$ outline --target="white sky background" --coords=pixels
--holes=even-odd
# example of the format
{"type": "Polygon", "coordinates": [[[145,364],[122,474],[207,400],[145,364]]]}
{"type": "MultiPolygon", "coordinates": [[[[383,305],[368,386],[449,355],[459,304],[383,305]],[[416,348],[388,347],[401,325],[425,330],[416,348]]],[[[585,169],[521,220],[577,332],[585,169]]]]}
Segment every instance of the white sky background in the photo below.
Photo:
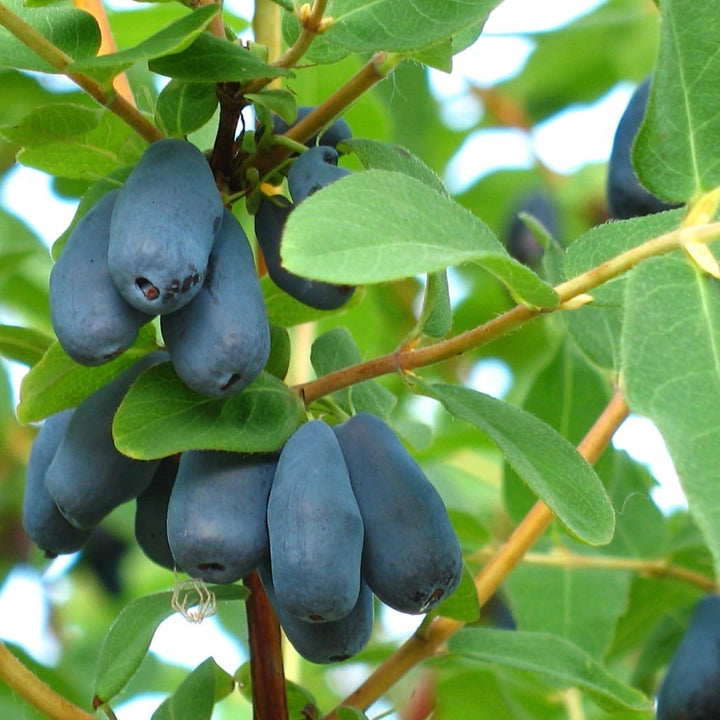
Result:
{"type": "MultiPolygon", "coordinates": [[[[592,106],[578,107],[544,122],[531,136],[512,130],[486,130],[472,134],[448,167],[445,179],[452,192],[460,192],[484,175],[502,167],[530,167],[534,153],[556,172],[569,173],[586,164],[608,160],[615,128],[633,89],[630,84],[618,87],[592,106]]],[[[473,126],[482,111],[468,91],[468,80],[485,87],[520,71],[533,47],[523,33],[550,30],[600,5],[603,0],[506,0],[490,17],[481,40],[455,58],[453,74],[430,72],[432,89],[445,103],[447,121],[460,129],[473,126]]],[[[33,571],[21,568],[0,591],[0,637],[21,643],[41,660],[53,662],[58,648],[46,631],[48,588],[58,590],[58,580],[49,586],[33,571]],[[23,618],[23,635],[18,634],[18,612],[23,618]],[[41,588],[44,592],[28,593],[30,587],[41,588]]],[[[49,245],[67,227],[74,213],[76,203],[61,200],[52,195],[47,175],[20,166],[11,172],[0,188],[1,202],[28,223],[49,245]]],[[[222,666],[232,671],[244,658],[241,646],[218,632],[217,625],[208,621],[197,627],[171,618],[159,631],[151,649],[167,662],[193,667],[212,653],[222,666]]],[[[616,447],[627,449],[636,459],[648,465],[662,486],[654,498],[666,511],[685,504],[676,475],[660,435],[650,422],[633,416],[624,423],[613,440],[616,447]]],[[[507,392],[508,374],[504,364],[489,360],[479,364],[471,382],[474,387],[499,396],[507,392]]],[[[117,710],[119,720],[142,720],[149,718],[161,698],[152,697],[117,710]]],[[[415,629],[418,619],[390,612],[384,625],[402,636],[415,629]]],[[[250,0],[226,0],[226,5],[239,15],[251,16],[253,4],[250,0]]],[[[132,0],[116,0],[112,5],[134,6],[132,0]]],[[[337,682],[343,683],[343,673],[338,672],[337,682]]]]}

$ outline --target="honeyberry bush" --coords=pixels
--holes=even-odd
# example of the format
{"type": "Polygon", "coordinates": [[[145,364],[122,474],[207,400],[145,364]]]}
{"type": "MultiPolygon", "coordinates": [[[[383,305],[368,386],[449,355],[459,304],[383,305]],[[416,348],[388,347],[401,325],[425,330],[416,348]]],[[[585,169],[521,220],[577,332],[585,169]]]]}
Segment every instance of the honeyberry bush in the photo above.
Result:
{"type": "MultiPolygon", "coordinates": [[[[453,55],[475,42],[496,2],[317,0],[313,6],[256,0],[253,44],[235,40],[248,23],[216,5],[156,4],[121,10],[13,0],[0,4],[0,168],[7,174],[17,162],[49,174],[56,192],[80,201],[73,224],[107,192],[121,186],[150,143],[165,137],[186,138],[206,154],[224,201],[253,239],[253,219],[263,194],[283,189],[283,176],[303,142],[341,115],[353,129],[339,164],[353,172],[309,197],[294,210],[283,235],[282,262],[292,273],[357,289],[349,303],[334,311],[311,310],[261,278],[273,340],[266,371],[249,387],[229,398],[209,399],[190,391],[165,363],[139,376],[114,417],[114,444],[129,457],[152,460],[199,448],[261,453],[276,451],[308,417],[336,423],[361,410],[386,419],[420,463],[446,503],[465,555],[465,576],[455,594],[423,619],[407,641],[389,640],[378,620],[369,645],[352,660],[365,680],[349,693],[332,680],[339,666],[316,666],[283,649],[290,676],[285,709],[277,627],[255,576],[233,585],[187,589],[184,576],[156,566],[140,552],[133,536],[133,503],[125,503],[105,520],[68,575],[69,593],[51,604],[51,625],[62,649],[56,666],[42,666],[18,647],[0,644],[0,708],[7,717],[113,717],[113,707],[144,691],[168,694],[153,718],[359,718],[379,698],[401,718],[650,718],[656,692],[699,598],[714,591],[719,564],[720,302],[716,214],[720,182],[717,155],[718,8],[715,2],[612,0],[556,32],[531,36],[535,48],[520,74],[490,87],[469,88],[484,110],[476,126],[460,132],[447,126],[428,86],[427,66],[449,71],[453,55]],[[538,160],[530,169],[495,171],[455,198],[439,178],[470,131],[513,126],[527,133],[568,106],[596,101],[621,81],[640,82],[653,75],[647,112],[632,155],[644,187],[676,209],[639,218],[609,220],[605,163],[558,176],[538,160]],[[156,626],[181,605],[211,609],[213,597],[221,624],[249,650],[249,664],[222,668],[210,658],[189,673],[146,652],[156,626]],[[630,410],[654,420],[669,447],[689,508],[663,515],[650,497],[656,481],[609,439],[630,410]],[[504,400],[471,389],[472,370],[486,357],[506,362],[514,380],[504,400]],[[545,252],[507,253],[510,226],[521,210],[545,252]],[[274,113],[292,127],[298,105],[317,108],[280,138],[269,133],[274,113]],[[549,218],[523,198],[544,194],[553,214],[549,218]],[[112,38],[118,49],[98,58],[100,40],[112,38]]],[[[48,275],[70,232],[56,239],[52,252],[5,207],[0,212],[2,356],[27,367],[15,408],[7,374],[2,375],[2,573],[25,562],[42,571],[49,562],[24,534],[20,518],[27,455],[39,422],[78,403],[163,342],[157,321],[144,327],[132,348],[106,364],[90,368],[73,363],[54,340],[48,307],[48,275]]]]}

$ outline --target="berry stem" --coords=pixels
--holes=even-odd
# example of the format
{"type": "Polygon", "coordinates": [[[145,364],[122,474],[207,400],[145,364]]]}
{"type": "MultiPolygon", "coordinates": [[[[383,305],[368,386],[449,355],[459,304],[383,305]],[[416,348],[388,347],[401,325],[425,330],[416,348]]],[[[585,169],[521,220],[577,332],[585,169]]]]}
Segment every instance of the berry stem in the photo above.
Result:
{"type": "Polygon", "coordinates": [[[34,28],[0,2],[0,25],[4,27],[24,44],[41,57],[57,70],[69,78],[98,102],[119,117],[150,143],[164,137],[159,129],[139,112],[136,107],[115,91],[108,92],[98,83],[85,75],[68,71],[68,67],[74,60],[52,43],[34,28]]]}
{"type": "MultiPolygon", "coordinates": [[[[343,705],[365,710],[419,663],[437,653],[451,637],[465,626],[462,622],[441,617],[437,617],[428,624],[423,623],[417,631],[373,672],[356,690],[345,699],[343,705]]],[[[475,583],[480,605],[484,604],[498,589],[502,583],[549,526],[554,518],[552,511],[544,502],[538,501],[475,578],[475,583]]],[[[580,454],[592,465],[598,460],[609,443],[615,431],[627,416],[629,409],[621,392],[617,391],[597,420],[577,447],[580,454]]],[[[337,720],[338,716],[335,710],[326,716],[323,720],[337,720]]]]}
{"type": "Polygon", "coordinates": [[[251,593],[246,602],[250,658],[254,720],[287,720],[288,713],[282,655],[281,632],[279,624],[257,572],[252,572],[242,581],[251,593]]]}
{"type": "Polygon", "coordinates": [[[94,720],[94,716],[84,711],[57,693],[39,678],[17,658],[11,653],[5,644],[0,641],[0,680],[9,686],[11,690],[23,697],[28,703],[52,720],[94,720]]]}

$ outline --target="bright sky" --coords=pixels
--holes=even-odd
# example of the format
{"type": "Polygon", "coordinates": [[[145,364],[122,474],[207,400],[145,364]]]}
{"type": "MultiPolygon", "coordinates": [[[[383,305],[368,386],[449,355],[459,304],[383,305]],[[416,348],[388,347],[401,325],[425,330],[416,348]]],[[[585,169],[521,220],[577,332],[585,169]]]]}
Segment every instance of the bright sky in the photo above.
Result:
{"type": "MultiPolygon", "coordinates": [[[[448,168],[446,180],[453,191],[459,191],[498,167],[529,165],[533,151],[557,172],[570,172],[585,163],[607,160],[614,130],[632,90],[629,86],[618,88],[592,106],[574,109],[545,123],[530,137],[511,130],[484,131],[470,136],[448,168]]],[[[485,86],[520,71],[533,46],[521,33],[549,30],[599,5],[603,0],[506,0],[489,18],[483,39],[457,57],[452,75],[431,71],[432,89],[447,105],[447,118],[470,127],[481,111],[467,93],[468,79],[485,86]]],[[[49,585],[31,569],[21,567],[0,591],[0,636],[21,643],[40,660],[51,663],[56,659],[57,645],[46,629],[49,592],[62,586],[62,577],[49,585]],[[23,616],[23,635],[18,635],[18,612],[23,616]],[[41,592],[27,592],[32,587],[41,592]]],[[[69,225],[76,205],[53,197],[46,175],[20,166],[11,172],[0,188],[1,202],[21,217],[49,244],[69,225]]],[[[192,667],[212,653],[223,666],[232,671],[244,655],[238,643],[218,632],[217,624],[208,621],[196,626],[171,618],[159,631],[151,649],[169,663],[192,667]]],[[[676,476],[660,436],[652,424],[640,418],[630,418],[617,433],[614,442],[650,467],[663,486],[655,498],[667,510],[683,503],[676,476]]],[[[499,396],[505,394],[510,377],[501,363],[489,360],[479,364],[471,381],[474,387],[499,396]]],[[[119,720],[143,720],[149,718],[160,699],[152,696],[116,709],[119,720]]],[[[388,633],[404,635],[413,630],[418,619],[389,613],[385,626],[388,633]]],[[[248,0],[226,0],[227,7],[248,18],[254,5],[248,0]]],[[[337,673],[337,683],[347,683],[347,673],[337,673]]],[[[117,0],[114,4],[135,5],[129,0],[117,0]]]]}

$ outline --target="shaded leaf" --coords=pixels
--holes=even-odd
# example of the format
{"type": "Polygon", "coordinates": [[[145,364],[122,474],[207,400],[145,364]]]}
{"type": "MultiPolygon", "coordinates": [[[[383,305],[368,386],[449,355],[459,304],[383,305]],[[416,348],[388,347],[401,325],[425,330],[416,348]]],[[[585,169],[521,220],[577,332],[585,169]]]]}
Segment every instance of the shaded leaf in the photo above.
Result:
{"type": "MultiPolygon", "coordinates": [[[[321,376],[344,368],[362,361],[362,355],[350,332],[346,328],[338,327],[323,334],[314,341],[311,350],[311,363],[317,375],[321,376]]],[[[337,391],[332,395],[347,414],[364,411],[387,418],[397,402],[396,396],[375,380],[367,380],[337,391]]]]}
{"type": "Polygon", "coordinates": [[[117,448],[126,455],[138,459],[154,459],[190,449],[225,450],[239,452],[267,452],[277,450],[302,421],[304,415],[303,407],[297,396],[281,381],[266,372],[241,392],[227,398],[218,399],[204,397],[187,388],[178,377],[170,363],[160,363],[142,374],[131,388],[118,409],[113,424],[113,433],[117,448]]]}
{"type": "Polygon", "coordinates": [[[198,8],[172,23],[167,27],[131,48],[118,52],[106,54],[96,57],[77,60],[69,66],[68,70],[92,77],[103,83],[109,83],[113,77],[125,71],[135,63],[182,51],[203,31],[220,10],[220,5],[210,4],[198,8]]]}
{"type": "Polygon", "coordinates": [[[181,80],[200,82],[224,82],[235,81],[242,82],[261,77],[271,78],[291,74],[287,70],[271,67],[241,45],[229,42],[206,33],[201,33],[188,48],[180,52],[153,59],[149,63],[150,70],[154,72],[181,80]]]}
{"type": "Polygon", "coordinates": [[[183,137],[205,125],[213,115],[218,105],[218,100],[214,84],[190,83],[172,79],[163,89],[158,97],[155,114],[156,122],[166,136],[175,137],[183,137]]]}
{"type": "Polygon", "coordinates": [[[134,345],[121,355],[108,363],[100,366],[88,367],[77,364],[65,353],[57,342],[53,343],[42,358],[23,378],[20,388],[20,402],[17,409],[18,419],[24,423],[36,422],[63,409],[74,407],[96,390],[105,385],[140,358],[157,349],[156,332],[153,326],[149,325],[142,328],[134,345]]]}
{"type": "MultiPolygon", "coordinates": [[[[110,628],[101,645],[96,662],[96,673],[93,686],[93,694],[105,703],[111,700],[125,685],[139,667],[148,650],[153,636],[160,623],[176,611],[171,605],[174,591],[165,591],[134,599],[122,609],[110,628]]],[[[238,584],[208,587],[218,601],[244,600],[249,592],[238,584]]],[[[200,599],[194,590],[194,595],[188,595],[188,606],[200,599]]]]}
{"type": "Polygon", "coordinates": [[[10,360],[30,366],[35,365],[47,351],[53,341],[50,337],[37,330],[30,328],[6,325],[0,325],[0,355],[10,360]]]}
{"type": "Polygon", "coordinates": [[[650,708],[650,701],[641,693],[613,676],[586,653],[564,639],[548,633],[517,631],[513,632],[479,628],[465,628],[450,641],[450,651],[462,656],[498,667],[508,667],[530,672],[561,688],[576,687],[585,692],[598,704],[607,710],[616,711],[624,709],[645,710],[650,708]]]}
{"type": "Polygon", "coordinates": [[[25,165],[39,169],[51,174],[69,178],[93,179],[105,176],[121,167],[135,163],[147,147],[147,143],[141,138],[121,119],[109,111],[74,105],[57,103],[36,109],[15,126],[2,128],[3,136],[23,146],[17,159],[25,165]]]}
{"type": "Polygon", "coordinates": [[[231,693],[234,686],[234,679],[227,673],[210,657],[202,663],[189,674],[173,694],[162,703],[153,714],[151,720],[211,720],[214,704],[231,693]]]}

